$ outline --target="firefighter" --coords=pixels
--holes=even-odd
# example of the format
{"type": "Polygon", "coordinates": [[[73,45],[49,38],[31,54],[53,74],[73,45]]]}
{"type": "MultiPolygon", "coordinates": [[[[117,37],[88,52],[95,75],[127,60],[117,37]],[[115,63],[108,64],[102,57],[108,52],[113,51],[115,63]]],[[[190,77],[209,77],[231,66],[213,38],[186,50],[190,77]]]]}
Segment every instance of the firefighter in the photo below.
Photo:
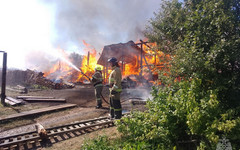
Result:
{"type": "Polygon", "coordinates": [[[101,95],[103,88],[103,86],[102,81],[103,83],[102,74],[102,70],[100,66],[96,66],[98,67],[95,67],[95,72],[92,76],[92,82],[94,86],[95,90],[96,103],[97,103],[96,109],[102,108],[102,102],[101,95]]]}
{"type": "Polygon", "coordinates": [[[109,83],[110,89],[109,87],[110,93],[110,115],[112,119],[120,119],[122,116],[122,109],[120,101],[120,95],[122,91],[122,88],[121,83],[122,77],[120,67],[116,58],[112,57],[113,58],[108,59],[108,61],[110,64],[112,68],[112,71],[109,76],[109,83]]]}

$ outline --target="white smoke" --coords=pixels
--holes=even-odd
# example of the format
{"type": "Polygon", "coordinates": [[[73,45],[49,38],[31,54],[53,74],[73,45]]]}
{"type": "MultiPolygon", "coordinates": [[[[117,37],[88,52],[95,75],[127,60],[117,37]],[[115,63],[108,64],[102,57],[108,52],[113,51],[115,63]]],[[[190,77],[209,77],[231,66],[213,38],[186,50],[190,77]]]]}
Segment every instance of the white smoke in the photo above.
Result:
{"type": "Polygon", "coordinates": [[[144,30],[148,20],[153,16],[153,12],[157,10],[160,6],[160,0],[94,0],[67,0],[54,0],[50,1],[50,2],[46,0],[46,2],[50,3],[56,7],[56,19],[55,26],[57,30],[59,35],[55,42],[55,45],[59,45],[62,47],[67,48],[69,42],[75,43],[76,45],[80,43],[83,39],[93,45],[98,49],[103,48],[104,45],[115,44],[121,42],[127,42],[130,40],[137,40],[143,37],[142,31],[144,30]]]}
{"type": "Polygon", "coordinates": [[[48,66],[50,59],[48,53],[54,49],[59,48],[69,51],[81,54],[83,53],[83,47],[82,39],[96,48],[100,52],[104,45],[128,42],[130,40],[134,41],[144,37],[142,33],[148,20],[150,19],[160,6],[161,0],[79,0],[13,0],[0,0],[0,50],[8,52],[8,66],[16,68],[25,68],[34,67],[39,70],[39,66],[48,66]],[[35,64],[34,59],[39,62],[35,64]],[[39,55],[37,53],[41,51],[39,55]]]}
{"type": "Polygon", "coordinates": [[[153,98],[150,92],[151,90],[150,88],[138,87],[139,88],[129,89],[125,89],[126,93],[128,94],[128,98],[131,99],[136,99],[145,100],[145,101],[149,99],[152,99],[153,98]]]}

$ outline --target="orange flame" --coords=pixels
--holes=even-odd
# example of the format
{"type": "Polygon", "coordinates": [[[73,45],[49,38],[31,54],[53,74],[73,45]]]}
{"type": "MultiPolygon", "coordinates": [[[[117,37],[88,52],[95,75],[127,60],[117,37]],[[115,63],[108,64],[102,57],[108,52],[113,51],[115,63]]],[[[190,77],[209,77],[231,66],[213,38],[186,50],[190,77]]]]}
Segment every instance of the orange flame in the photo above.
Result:
{"type": "MultiPolygon", "coordinates": [[[[147,45],[143,44],[143,48],[144,56],[142,59],[142,72],[143,76],[147,78],[147,80],[151,71],[151,74],[157,77],[157,70],[165,69],[169,67],[168,64],[169,59],[170,61],[170,56],[165,54],[161,51],[156,48],[158,44],[154,43],[147,43],[147,45]]],[[[84,80],[88,80],[86,77],[72,68],[67,64],[63,62],[59,61],[52,67],[52,68],[47,71],[44,72],[45,77],[46,77],[50,78],[51,74],[55,73],[56,72],[60,72],[61,76],[58,78],[66,78],[69,80],[67,81],[76,82],[83,82],[84,80]]],[[[84,50],[85,54],[83,57],[80,70],[81,69],[84,74],[91,78],[92,75],[97,64],[97,52],[95,48],[89,44],[84,41],[83,42],[84,46],[85,46],[84,50]]],[[[131,57],[134,58],[130,63],[122,62],[121,61],[119,65],[121,66],[123,77],[125,77],[131,75],[139,75],[140,71],[141,71],[140,64],[141,59],[140,61],[141,56],[140,55],[140,50],[138,55],[133,53],[131,57]]],[[[61,49],[61,53],[66,57],[64,58],[69,60],[69,59],[67,54],[62,50],[61,49]]],[[[105,79],[108,79],[107,74],[105,74],[105,79]]],[[[108,76],[111,71],[112,70],[108,70],[108,76]]]]}
{"type": "MultiPolygon", "coordinates": [[[[143,49],[144,55],[142,59],[142,70],[143,76],[146,76],[151,70],[152,74],[158,74],[154,72],[156,69],[160,70],[164,67],[168,67],[167,64],[168,64],[168,60],[170,60],[170,56],[168,55],[166,55],[161,51],[157,49],[157,44],[155,43],[147,43],[147,45],[143,44],[143,49]]],[[[141,70],[140,65],[141,58],[140,53],[139,51],[139,56],[138,58],[136,54],[132,54],[136,60],[131,63],[127,64],[124,64],[123,70],[123,74],[124,76],[135,75],[139,75],[139,74],[141,70]]],[[[147,41],[147,38],[146,40],[143,41],[147,41]]],[[[138,43],[140,42],[135,42],[138,43]]]]}
{"type": "MultiPolygon", "coordinates": [[[[51,77],[49,77],[49,76],[55,72],[59,72],[59,74],[68,75],[69,75],[70,72],[69,71],[73,69],[66,63],[62,61],[58,60],[53,66],[53,67],[49,69],[51,70],[48,70],[44,71],[44,77],[48,77],[51,79],[51,77]]],[[[66,60],[71,61],[68,58],[67,52],[66,54],[65,51],[61,49],[58,49],[58,50],[66,60]]],[[[61,78],[63,77],[58,77],[61,78]]]]}
{"type": "MultiPolygon", "coordinates": [[[[45,70],[44,72],[44,76],[50,79],[67,79],[69,82],[69,80],[72,82],[81,82],[87,79],[87,78],[80,73],[75,70],[66,63],[60,60],[58,60],[57,63],[54,64],[53,67],[48,70],[45,70]]],[[[85,75],[86,74],[89,78],[94,72],[94,68],[95,68],[97,63],[96,54],[97,54],[95,49],[89,44],[84,41],[83,42],[84,46],[85,44],[84,52],[87,53],[87,54],[83,56],[81,67],[81,69],[85,75]]],[[[64,52],[64,50],[59,50],[64,58],[70,62],[72,61],[67,57],[69,57],[67,53],[64,52]]]]}
{"type": "MultiPolygon", "coordinates": [[[[81,70],[82,70],[84,74],[85,74],[89,77],[91,77],[94,72],[94,70],[97,64],[97,60],[96,55],[97,54],[96,49],[89,44],[84,41],[83,42],[84,46],[85,44],[84,52],[88,54],[86,55],[84,55],[82,62],[81,70]]],[[[80,73],[79,73],[77,81],[81,81],[86,80],[86,77],[84,76],[80,73]]]]}

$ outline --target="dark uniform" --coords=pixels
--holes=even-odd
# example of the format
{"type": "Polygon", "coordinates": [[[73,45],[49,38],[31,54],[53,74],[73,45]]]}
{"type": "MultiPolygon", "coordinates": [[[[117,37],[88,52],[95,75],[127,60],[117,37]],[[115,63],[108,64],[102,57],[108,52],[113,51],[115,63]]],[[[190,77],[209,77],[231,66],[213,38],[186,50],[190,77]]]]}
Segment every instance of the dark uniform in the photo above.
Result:
{"type": "Polygon", "coordinates": [[[103,83],[102,75],[101,71],[94,69],[96,70],[92,77],[92,82],[94,86],[95,90],[95,94],[96,100],[97,105],[96,108],[101,108],[102,106],[102,104],[101,93],[103,89],[103,86],[102,81],[103,83]]]}
{"type": "Polygon", "coordinates": [[[113,66],[112,69],[112,71],[109,77],[110,93],[110,112],[111,118],[120,119],[122,115],[122,109],[120,101],[120,95],[122,91],[121,81],[122,79],[121,71],[119,67],[115,66],[113,66]]]}

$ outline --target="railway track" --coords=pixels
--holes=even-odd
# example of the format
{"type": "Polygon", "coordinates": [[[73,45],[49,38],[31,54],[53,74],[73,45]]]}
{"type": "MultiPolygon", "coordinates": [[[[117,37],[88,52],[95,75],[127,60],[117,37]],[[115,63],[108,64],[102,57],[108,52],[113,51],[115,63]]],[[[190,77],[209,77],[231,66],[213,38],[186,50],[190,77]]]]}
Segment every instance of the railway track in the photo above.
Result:
{"type": "MultiPolygon", "coordinates": [[[[60,141],[61,141],[88,133],[95,131],[102,128],[106,128],[114,126],[114,122],[108,117],[102,117],[98,118],[81,121],[74,123],[48,128],[46,130],[48,134],[48,139],[46,140],[41,139],[37,132],[35,131],[31,132],[27,132],[19,134],[2,137],[0,139],[0,150],[6,150],[19,149],[23,150],[28,149],[35,149],[41,147],[49,146],[60,141]]],[[[124,116],[128,115],[129,114],[124,114],[124,116]]]]}

